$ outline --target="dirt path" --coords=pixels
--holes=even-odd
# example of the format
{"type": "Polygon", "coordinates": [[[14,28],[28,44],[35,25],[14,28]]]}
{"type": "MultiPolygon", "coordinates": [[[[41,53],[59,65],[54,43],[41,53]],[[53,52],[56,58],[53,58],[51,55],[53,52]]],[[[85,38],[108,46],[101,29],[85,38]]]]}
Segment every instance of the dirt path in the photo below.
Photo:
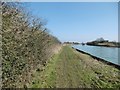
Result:
{"type": "Polygon", "coordinates": [[[80,67],[76,67],[80,65],[79,61],[76,60],[79,58],[74,52],[69,52],[69,48],[65,47],[63,49],[63,52],[61,53],[59,59],[58,57],[59,61],[58,63],[57,61],[57,70],[56,68],[57,74],[57,81],[56,86],[59,87],[64,87],[62,88],[67,87],[77,87],[81,84],[79,83],[80,81],[79,77],[80,79],[80,73],[79,75],[80,71],[79,72],[80,67]]]}

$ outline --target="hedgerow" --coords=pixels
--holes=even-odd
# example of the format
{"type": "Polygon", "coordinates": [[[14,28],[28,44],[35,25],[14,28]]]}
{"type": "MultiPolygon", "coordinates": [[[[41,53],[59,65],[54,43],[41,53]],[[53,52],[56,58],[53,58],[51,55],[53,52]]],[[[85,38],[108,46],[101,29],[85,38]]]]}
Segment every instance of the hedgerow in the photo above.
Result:
{"type": "Polygon", "coordinates": [[[36,18],[27,13],[22,5],[18,3],[7,3],[3,2],[1,3],[2,7],[2,87],[27,87],[27,84],[31,82],[30,81],[32,75],[31,71],[36,69],[38,65],[45,65],[45,64],[48,59],[52,54],[52,48],[51,50],[52,45],[55,45],[60,44],[59,40],[55,37],[49,34],[44,22],[42,19],[36,18]],[[49,53],[47,52],[50,51],[49,53]]]}

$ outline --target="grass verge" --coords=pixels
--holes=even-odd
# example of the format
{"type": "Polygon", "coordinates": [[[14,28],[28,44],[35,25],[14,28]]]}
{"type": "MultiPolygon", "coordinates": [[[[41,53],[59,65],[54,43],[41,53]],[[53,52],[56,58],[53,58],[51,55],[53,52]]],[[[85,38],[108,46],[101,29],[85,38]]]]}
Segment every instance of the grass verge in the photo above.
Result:
{"type": "Polygon", "coordinates": [[[32,85],[31,86],[35,88],[54,88],[52,87],[61,88],[89,88],[93,87],[98,88],[120,88],[120,75],[119,77],[120,70],[111,66],[105,64],[101,62],[94,59],[88,55],[80,53],[76,51],[69,46],[63,46],[63,47],[60,52],[52,57],[49,61],[47,65],[43,71],[36,71],[34,76],[32,85]]]}

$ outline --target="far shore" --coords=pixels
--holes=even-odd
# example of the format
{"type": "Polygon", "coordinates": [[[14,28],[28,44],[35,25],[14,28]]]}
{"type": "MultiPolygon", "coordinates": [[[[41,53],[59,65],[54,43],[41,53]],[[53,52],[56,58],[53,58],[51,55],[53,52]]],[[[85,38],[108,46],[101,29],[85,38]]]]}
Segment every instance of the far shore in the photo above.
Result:
{"type": "Polygon", "coordinates": [[[67,45],[85,45],[94,46],[107,47],[120,48],[120,43],[119,42],[113,43],[115,42],[106,42],[100,43],[96,42],[98,43],[94,42],[81,43],[75,42],[77,43],[71,42],[67,42],[66,44],[66,42],[62,44],[67,45]]]}
{"type": "Polygon", "coordinates": [[[96,41],[91,41],[93,42],[87,42],[86,45],[96,46],[107,47],[111,47],[120,48],[120,43],[118,42],[112,42],[104,41],[100,42],[96,41]]]}
{"type": "Polygon", "coordinates": [[[95,46],[106,47],[111,47],[116,48],[120,48],[120,46],[116,46],[104,45],[94,45],[86,44],[90,46],[95,46]]]}

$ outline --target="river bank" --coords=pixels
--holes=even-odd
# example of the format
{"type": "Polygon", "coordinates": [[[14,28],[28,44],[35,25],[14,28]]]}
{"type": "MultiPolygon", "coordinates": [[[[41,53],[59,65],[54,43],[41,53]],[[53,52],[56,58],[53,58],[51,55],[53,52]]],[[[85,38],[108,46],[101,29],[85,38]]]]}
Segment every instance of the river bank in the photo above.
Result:
{"type": "Polygon", "coordinates": [[[116,87],[120,88],[120,75],[119,77],[120,70],[112,66],[106,64],[93,58],[90,56],[83,53],[79,52],[67,45],[64,45],[59,52],[52,57],[47,63],[43,71],[38,71],[36,70],[33,76],[33,78],[32,82],[29,87],[40,88],[77,88],[118,88],[116,87]]]}
{"type": "Polygon", "coordinates": [[[95,46],[107,47],[120,48],[120,43],[118,42],[100,42],[94,41],[92,42],[87,42],[86,45],[95,46]]]}

